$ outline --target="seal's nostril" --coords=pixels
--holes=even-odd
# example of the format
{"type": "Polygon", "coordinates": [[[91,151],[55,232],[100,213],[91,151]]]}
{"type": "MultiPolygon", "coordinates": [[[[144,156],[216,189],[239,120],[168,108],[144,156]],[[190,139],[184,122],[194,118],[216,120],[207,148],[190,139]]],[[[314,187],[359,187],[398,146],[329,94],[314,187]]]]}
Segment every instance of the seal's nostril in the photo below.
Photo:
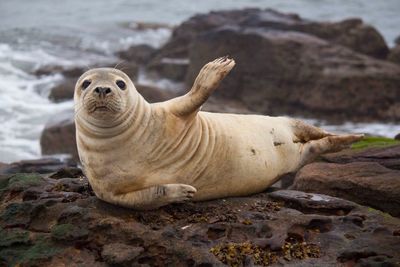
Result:
{"type": "Polygon", "coordinates": [[[108,87],[97,87],[94,89],[94,93],[98,94],[99,95],[104,97],[106,95],[112,92],[110,88],[108,87]]]}

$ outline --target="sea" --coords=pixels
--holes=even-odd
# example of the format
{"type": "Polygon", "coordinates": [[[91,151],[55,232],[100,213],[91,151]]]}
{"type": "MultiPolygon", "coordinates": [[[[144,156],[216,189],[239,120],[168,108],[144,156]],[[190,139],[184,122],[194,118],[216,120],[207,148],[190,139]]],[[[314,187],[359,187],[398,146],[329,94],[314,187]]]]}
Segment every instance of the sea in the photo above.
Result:
{"type": "MultiPolygon", "coordinates": [[[[7,163],[25,159],[35,159],[41,157],[39,138],[46,122],[64,111],[70,110],[73,106],[73,101],[54,103],[48,100],[49,89],[62,79],[61,75],[43,75],[39,77],[33,74],[37,70],[46,66],[83,67],[93,64],[105,64],[117,61],[115,53],[136,44],[148,44],[156,48],[162,46],[171,35],[171,28],[136,30],[129,26],[137,22],[161,23],[173,26],[177,25],[195,14],[208,12],[214,10],[223,10],[249,7],[272,8],[283,12],[296,13],[305,18],[321,21],[335,21],[352,17],[361,17],[365,22],[374,26],[381,32],[389,46],[394,46],[394,41],[400,34],[400,0],[371,1],[373,0],[228,0],[221,1],[209,0],[194,1],[190,0],[92,0],[88,1],[76,0],[0,0],[0,162],[7,163]]],[[[379,123],[348,123],[333,125],[312,119],[308,121],[321,126],[328,130],[340,132],[357,132],[392,137],[400,132],[400,125],[379,123]]],[[[164,80],[151,82],[161,82],[163,87],[174,84],[164,80]]],[[[139,79],[149,82],[146,75],[142,74],[139,79]]]]}

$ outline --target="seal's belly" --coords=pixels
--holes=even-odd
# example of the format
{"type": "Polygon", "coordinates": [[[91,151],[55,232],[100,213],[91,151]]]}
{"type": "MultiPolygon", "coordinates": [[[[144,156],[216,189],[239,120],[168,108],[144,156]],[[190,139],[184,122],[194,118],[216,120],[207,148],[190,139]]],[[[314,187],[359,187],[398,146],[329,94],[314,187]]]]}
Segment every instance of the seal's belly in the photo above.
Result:
{"type": "Polygon", "coordinates": [[[208,162],[207,172],[192,184],[198,191],[195,196],[195,200],[202,200],[220,197],[246,195],[262,191],[275,182],[276,182],[280,175],[290,172],[296,169],[300,160],[300,154],[301,144],[293,143],[293,136],[290,126],[289,120],[282,119],[278,120],[274,118],[263,116],[254,116],[232,115],[228,118],[225,116],[220,118],[218,114],[214,114],[208,113],[207,116],[211,116],[210,122],[215,124],[213,127],[219,130],[216,142],[216,147],[213,158],[216,159],[208,162]]]}

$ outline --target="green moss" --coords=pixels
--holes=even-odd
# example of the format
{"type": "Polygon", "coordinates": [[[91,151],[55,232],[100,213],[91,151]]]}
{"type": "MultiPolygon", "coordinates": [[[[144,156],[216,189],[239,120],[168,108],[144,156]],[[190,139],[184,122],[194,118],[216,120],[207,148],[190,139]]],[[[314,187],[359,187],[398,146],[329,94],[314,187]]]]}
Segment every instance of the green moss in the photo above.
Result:
{"type": "Polygon", "coordinates": [[[16,244],[25,244],[29,243],[29,232],[27,231],[16,228],[17,229],[1,229],[0,227],[0,237],[1,235],[0,242],[0,247],[7,247],[16,244]]]}
{"type": "Polygon", "coordinates": [[[350,147],[353,149],[363,149],[373,147],[384,147],[393,145],[400,144],[400,141],[394,139],[382,137],[378,137],[368,136],[369,137],[365,137],[361,140],[355,143],[350,147]]]}
{"type": "Polygon", "coordinates": [[[86,239],[88,237],[88,233],[89,233],[87,229],[78,227],[71,224],[60,224],[53,227],[51,233],[52,237],[54,240],[65,241],[69,241],[86,239]]]}
{"type": "Polygon", "coordinates": [[[8,189],[17,190],[22,190],[33,186],[37,186],[40,185],[43,180],[43,179],[39,174],[33,173],[21,173],[13,175],[9,178],[8,185],[8,189]]]}
{"type": "Polygon", "coordinates": [[[9,247],[0,251],[0,262],[5,263],[9,266],[16,266],[21,265],[28,266],[33,265],[37,266],[41,260],[46,260],[59,253],[62,251],[62,248],[58,247],[54,244],[48,239],[42,237],[37,240],[32,246],[20,245],[9,247]]]}

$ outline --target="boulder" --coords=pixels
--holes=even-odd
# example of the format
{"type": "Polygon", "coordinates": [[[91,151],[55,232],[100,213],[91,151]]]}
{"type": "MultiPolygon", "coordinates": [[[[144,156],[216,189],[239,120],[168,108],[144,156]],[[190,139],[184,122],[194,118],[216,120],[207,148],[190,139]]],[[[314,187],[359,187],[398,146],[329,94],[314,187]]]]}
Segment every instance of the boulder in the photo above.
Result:
{"type": "Polygon", "coordinates": [[[132,46],[126,50],[118,53],[118,56],[122,59],[128,62],[135,62],[140,64],[144,64],[147,63],[154,53],[155,53],[156,49],[148,45],[144,44],[140,45],[136,45],[132,46]]]}
{"type": "Polygon", "coordinates": [[[317,162],[307,165],[300,170],[297,174],[291,189],[309,192],[315,192],[347,199],[365,205],[388,212],[394,216],[400,216],[400,179],[399,160],[400,145],[392,148],[374,150],[367,152],[355,153],[355,155],[339,156],[325,156],[329,161],[338,163],[317,162]]]}
{"type": "Polygon", "coordinates": [[[72,156],[73,160],[79,162],[79,157],[77,152],[76,143],[75,129],[74,118],[74,113],[72,110],[67,112],[56,114],[46,125],[42,133],[40,140],[41,150],[43,155],[62,154],[67,154],[72,156]]]}
{"type": "Polygon", "coordinates": [[[393,48],[392,48],[389,54],[387,59],[392,62],[398,64],[400,64],[400,44],[398,44],[393,48]]]}
{"type": "Polygon", "coordinates": [[[379,58],[386,58],[389,50],[382,36],[376,29],[369,25],[363,23],[361,19],[349,19],[338,22],[316,22],[304,19],[294,14],[286,14],[270,9],[261,10],[261,9],[250,8],[246,9],[213,12],[193,16],[174,29],[171,39],[158,52],[155,60],[159,60],[164,57],[179,58],[187,58],[189,45],[198,35],[220,27],[228,25],[249,28],[258,28],[268,30],[292,31],[308,33],[333,43],[345,46],[355,51],[379,58]]]}
{"type": "Polygon", "coordinates": [[[115,266],[280,266],[284,265],[297,266],[395,266],[400,260],[400,219],[391,216],[353,202],[324,195],[288,190],[283,190],[249,196],[171,205],[150,211],[135,211],[108,204],[96,198],[85,177],[71,178],[66,177],[46,178],[36,175],[19,174],[0,180],[0,233],[2,237],[0,244],[0,263],[5,266],[115,266]],[[26,186],[21,186],[26,178],[26,186]]]}
{"type": "Polygon", "coordinates": [[[168,58],[164,57],[157,61],[153,60],[151,63],[147,65],[147,71],[153,76],[157,78],[165,78],[170,79],[176,81],[183,81],[186,77],[189,61],[187,58],[168,58]]]}
{"type": "Polygon", "coordinates": [[[400,66],[378,60],[356,53],[349,49],[308,34],[298,32],[277,30],[267,30],[260,28],[247,28],[235,26],[225,26],[200,34],[192,41],[189,54],[190,62],[188,73],[186,80],[187,85],[192,84],[200,69],[206,62],[222,55],[229,55],[235,59],[237,64],[215,93],[218,96],[242,101],[251,110],[274,115],[283,113],[314,117],[326,119],[379,120],[387,121],[400,119],[400,66]]]}

